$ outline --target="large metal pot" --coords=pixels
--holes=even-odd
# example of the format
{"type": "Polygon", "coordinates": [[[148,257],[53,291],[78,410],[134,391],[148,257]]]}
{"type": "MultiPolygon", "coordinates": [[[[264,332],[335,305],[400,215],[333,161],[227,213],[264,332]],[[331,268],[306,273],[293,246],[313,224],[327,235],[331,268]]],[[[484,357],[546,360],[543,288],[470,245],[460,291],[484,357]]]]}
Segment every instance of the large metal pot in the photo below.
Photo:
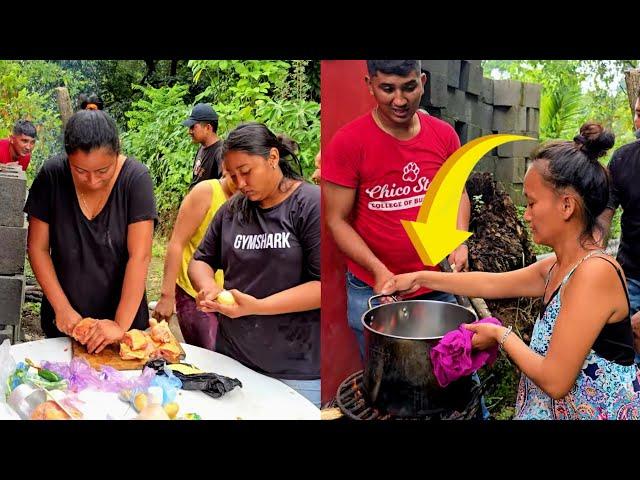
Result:
{"type": "Polygon", "coordinates": [[[460,324],[474,322],[478,318],[473,311],[458,305],[439,301],[423,300],[398,301],[393,297],[394,302],[372,307],[371,301],[383,295],[377,295],[369,299],[369,309],[362,318],[366,343],[364,377],[364,389],[369,401],[377,408],[397,416],[409,417],[431,415],[446,409],[465,407],[459,402],[469,400],[465,393],[472,388],[472,377],[463,377],[444,388],[440,387],[434,375],[430,355],[431,350],[445,334],[458,328],[460,324]]]}

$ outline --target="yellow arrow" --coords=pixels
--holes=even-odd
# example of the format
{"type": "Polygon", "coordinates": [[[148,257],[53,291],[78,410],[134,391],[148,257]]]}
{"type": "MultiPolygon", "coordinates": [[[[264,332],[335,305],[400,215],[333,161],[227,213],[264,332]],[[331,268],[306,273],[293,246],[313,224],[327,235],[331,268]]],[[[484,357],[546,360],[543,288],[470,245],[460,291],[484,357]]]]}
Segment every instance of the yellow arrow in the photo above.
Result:
{"type": "Polygon", "coordinates": [[[457,230],[457,219],[460,200],[465,184],[473,168],[480,159],[495,147],[509,142],[521,140],[537,140],[530,137],[507,134],[495,134],[478,138],[466,144],[457,150],[441,167],[429,186],[415,222],[405,220],[401,220],[402,224],[410,238],[423,263],[428,266],[436,265],[470,236],[470,232],[457,230]]]}

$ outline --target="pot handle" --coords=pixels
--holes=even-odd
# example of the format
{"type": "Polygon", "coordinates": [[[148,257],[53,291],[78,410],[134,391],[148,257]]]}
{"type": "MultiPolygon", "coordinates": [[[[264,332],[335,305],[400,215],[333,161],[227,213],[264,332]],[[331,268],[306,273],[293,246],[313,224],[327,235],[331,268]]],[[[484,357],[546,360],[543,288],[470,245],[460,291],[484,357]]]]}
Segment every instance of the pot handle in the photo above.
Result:
{"type": "Polygon", "coordinates": [[[396,301],[397,303],[398,299],[396,296],[387,294],[379,294],[373,296],[368,299],[368,308],[371,309],[373,308],[372,303],[373,300],[379,298],[384,297],[388,297],[392,298],[395,303],[396,301]]]}

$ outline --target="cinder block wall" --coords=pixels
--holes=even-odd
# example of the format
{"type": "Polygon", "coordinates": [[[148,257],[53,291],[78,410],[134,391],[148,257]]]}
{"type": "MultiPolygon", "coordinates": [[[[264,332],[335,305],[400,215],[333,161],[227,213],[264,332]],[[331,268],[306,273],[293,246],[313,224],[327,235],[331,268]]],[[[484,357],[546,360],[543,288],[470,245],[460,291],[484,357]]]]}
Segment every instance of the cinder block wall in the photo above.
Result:
{"type": "MultiPolygon", "coordinates": [[[[539,117],[541,85],[509,80],[494,80],[483,76],[480,60],[422,60],[422,68],[427,74],[427,81],[424,94],[421,100],[421,107],[454,127],[463,145],[469,141],[479,137],[496,133],[513,133],[529,136],[537,139],[539,135],[539,117]]],[[[477,164],[475,171],[491,172],[497,180],[501,182],[516,204],[524,206],[525,200],[522,194],[522,184],[527,161],[537,142],[513,142],[494,149],[477,164]]]]}
{"type": "Polygon", "coordinates": [[[0,165],[0,342],[9,337],[14,344],[19,340],[21,312],[24,299],[24,288],[25,284],[24,271],[27,231],[23,210],[26,194],[26,177],[20,166],[10,167],[0,165]]]}

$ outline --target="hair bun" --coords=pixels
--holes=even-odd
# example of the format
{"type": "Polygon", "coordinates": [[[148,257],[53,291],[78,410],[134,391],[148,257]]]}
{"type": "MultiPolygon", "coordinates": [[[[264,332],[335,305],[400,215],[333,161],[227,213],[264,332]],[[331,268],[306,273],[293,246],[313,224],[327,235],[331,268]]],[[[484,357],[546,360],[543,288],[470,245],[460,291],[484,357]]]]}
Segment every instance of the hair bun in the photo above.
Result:
{"type": "Polygon", "coordinates": [[[591,160],[596,160],[605,155],[608,150],[615,144],[615,134],[609,130],[604,129],[600,124],[588,122],[584,124],[580,129],[580,133],[574,137],[573,141],[578,145],[580,150],[591,160]]]}

